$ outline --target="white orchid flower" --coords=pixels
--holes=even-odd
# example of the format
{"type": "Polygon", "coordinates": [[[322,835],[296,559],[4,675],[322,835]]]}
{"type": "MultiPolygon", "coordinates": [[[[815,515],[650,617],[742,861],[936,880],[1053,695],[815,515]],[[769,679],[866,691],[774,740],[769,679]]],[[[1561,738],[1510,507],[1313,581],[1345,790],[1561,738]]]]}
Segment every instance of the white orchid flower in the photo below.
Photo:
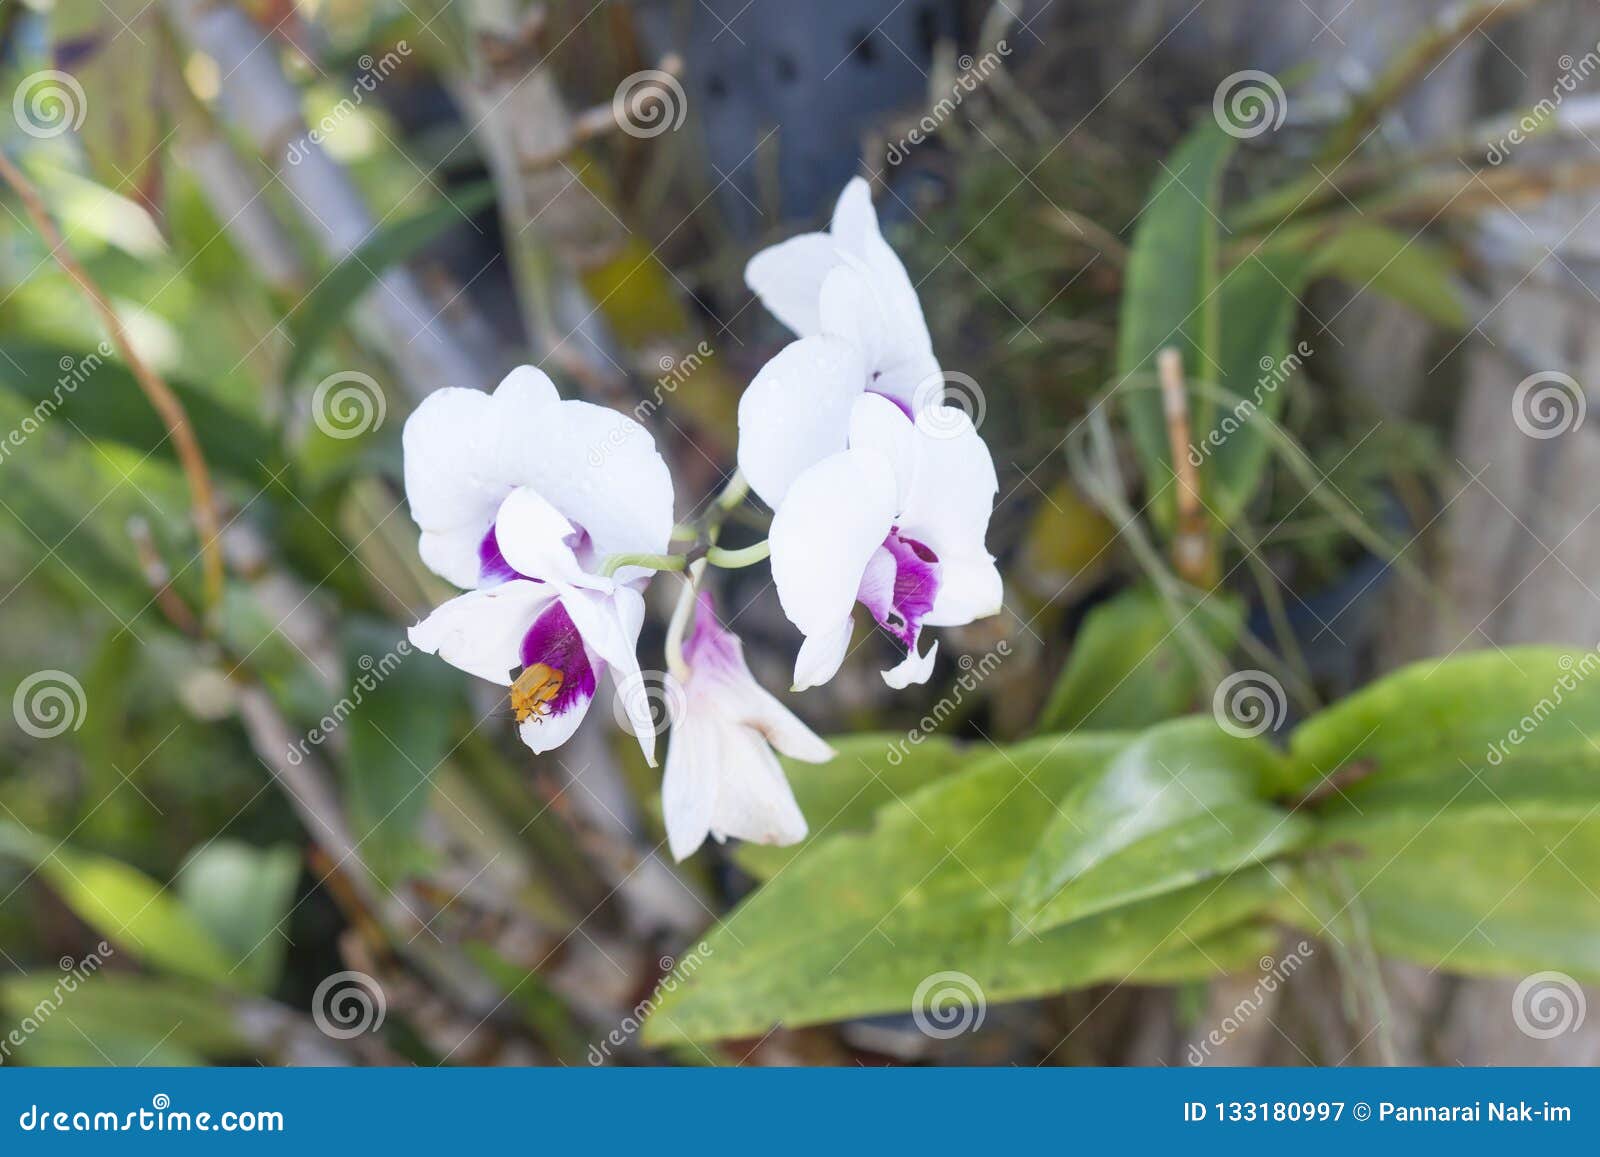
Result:
{"type": "Polygon", "coordinates": [[[669,698],[674,716],[663,781],[663,808],[670,849],[678,862],[692,854],[710,834],[720,842],[731,836],[763,844],[792,845],[805,837],[808,828],[773,749],[797,760],[821,764],[835,757],[832,749],[754,680],[746,664],[739,639],[719,625],[710,595],[701,593],[692,629],[682,644],[681,658],[669,660],[669,698]]]}
{"type": "Polygon", "coordinates": [[[944,383],[916,292],[903,265],[881,235],[867,182],[857,177],[847,185],[836,205],[830,232],[803,234],[757,253],[746,266],[746,282],[772,313],[799,336],[760,371],[743,396],[739,409],[739,466],[757,494],[776,510],[789,486],[805,468],[845,447],[849,416],[855,400],[869,391],[892,400],[909,416],[941,417],[944,383]]]}
{"type": "Polygon", "coordinates": [[[776,512],[769,532],[772,574],[785,614],[806,636],[795,663],[794,690],[802,690],[831,680],[846,655],[854,623],[851,610],[859,601],[883,629],[907,649],[904,661],[882,675],[894,689],[928,680],[938,646],[918,653],[922,627],[961,625],[1000,611],[1002,582],[984,540],[998,482],[989,451],[962,410],[948,406],[940,419],[952,436],[929,437],[889,400],[869,393],[856,400],[849,420],[848,448],[810,467],[795,480],[776,512]]]}
{"type": "MultiPolygon", "coordinates": [[[[549,751],[569,738],[584,716],[608,664],[619,684],[640,679],[636,646],[645,611],[641,591],[652,571],[627,565],[605,575],[601,566],[610,555],[659,554],[667,548],[673,522],[671,477],[648,432],[626,415],[581,401],[563,401],[545,373],[527,365],[512,372],[492,394],[453,388],[437,390],[408,418],[403,437],[405,484],[412,517],[421,530],[419,552],[429,568],[467,592],[444,604],[408,632],[412,644],[473,675],[508,687],[522,740],[535,752],[549,751]]],[[[642,696],[626,696],[629,720],[653,766],[655,727],[642,696]]]]}
{"type": "Polygon", "coordinates": [[[747,265],[746,281],[773,313],[800,336],[762,369],[740,400],[739,465],[754,491],[776,512],[769,537],[773,575],[785,612],[806,637],[795,666],[794,690],[830,680],[848,650],[857,600],[906,648],[906,659],[883,676],[896,689],[928,679],[937,648],[918,652],[921,627],[961,625],[1000,610],[1000,577],[984,544],[997,485],[992,459],[967,414],[944,403],[944,381],[914,288],[903,266],[881,235],[866,182],[856,178],[841,193],[829,232],[803,235],[764,250],[747,265]]]}

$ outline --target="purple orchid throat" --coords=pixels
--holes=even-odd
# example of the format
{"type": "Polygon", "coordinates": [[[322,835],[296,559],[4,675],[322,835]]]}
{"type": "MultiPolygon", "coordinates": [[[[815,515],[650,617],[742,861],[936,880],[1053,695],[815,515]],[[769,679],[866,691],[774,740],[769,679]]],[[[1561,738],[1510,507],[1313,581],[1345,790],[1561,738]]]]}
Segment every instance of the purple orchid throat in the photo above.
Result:
{"type": "Polygon", "coordinates": [[[560,687],[544,704],[546,714],[559,715],[575,704],[593,699],[597,681],[596,673],[590,662],[581,636],[565,608],[556,601],[537,618],[522,640],[520,655],[524,668],[542,664],[560,675],[560,687]]]}
{"type": "Polygon", "coordinates": [[[909,650],[915,649],[923,619],[932,608],[940,583],[938,555],[923,542],[904,536],[896,526],[869,561],[857,597],[883,629],[909,650]]]}
{"type": "Polygon", "coordinates": [[[714,601],[709,591],[702,591],[698,596],[692,629],[683,643],[683,657],[690,667],[697,669],[735,670],[743,666],[741,645],[737,637],[723,628],[717,616],[714,601]]]}
{"type": "Polygon", "coordinates": [[[883,398],[889,401],[894,405],[909,419],[915,422],[916,416],[910,404],[892,395],[880,391],[872,387],[882,375],[882,370],[873,372],[866,392],[883,398]]]}
{"type": "Polygon", "coordinates": [[[478,550],[480,565],[480,581],[485,583],[494,582],[504,582],[530,577],[522,575],[511,566],[502,553],[497,538],[495,527],[491,524],[490,528],[480,543],[478,550]]]}

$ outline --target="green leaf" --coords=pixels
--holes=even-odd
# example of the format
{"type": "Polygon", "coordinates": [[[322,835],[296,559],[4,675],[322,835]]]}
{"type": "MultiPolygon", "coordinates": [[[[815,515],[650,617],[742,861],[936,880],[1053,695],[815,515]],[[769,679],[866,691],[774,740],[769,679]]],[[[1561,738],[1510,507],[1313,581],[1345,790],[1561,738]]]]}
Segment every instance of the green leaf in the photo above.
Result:
{"type": "Polygon", "coordinates": [[[233,840],[215,840],[205,845],[179,872],[175,886],[186,907],[234,960],[238,961],[237,984],[259,993],[272,989],[280,975],[288,934],[280,925],[289,910],[300,871],[299,855],[293,847],[258,849],[233,840]]]}
{"type": "Polygon", "coordinates": [[[239,980],[229,956],[170,890],[127,864],[108,857],[72,850],[6,822],[0,822],[0,850],[33,864],[71,910],[118,948],[168,972],[223,986],[238,986],[239,980]]]}
{"type": "Polygon", "coordinates": [[[1284,405],[1283,385],[1300,363],[1290,350],[1299,293],[1309,276],[1309,258],[1283,246],[1257,250],[1224,272],[1219,266],[1220,183],[1236,142],[1209,118],[1189,135],[1166,164],[1132,241],[1120,322],[1117,370],[1130,424],[1157,521],[1170,526],[1174,512],[1173,468],[1169,429],[1153,368],[1159,350],[1171,346],[1181,351],[1189,401],[1190,457],[1200,470],[1204,498],[1216,522],[1226,525],[1247,505],[1259,485],[1269,446],[1255,418],[1275,419],[1284,405]]]}
{"type": "Polygon", "coordinates": [[[10,1024],[27,1036],[19,1052],[33,1065],[189,1066],[248,1057],[250,1049],[237,1028],[229,1001],[196,989],[193,983],[86,969],[86,958],[60,974],[32,973],[0,981],[0,1003],[10,1024]]]}
{"type": "Polygon", "coordinates": [[[432,796],[431,776],[452,748],[456,710],[461,698],[461,684],[446,665],[412,650],[390,625],[358,619],[348,626],[343,642],[352,686],[339,703],[331,704],[320,728],[323,732],[342,727],[349,741],[342,767],[345,799],[351,826],[367,865],[387,885],[424,866],[417,829],[432,796]]]}
{"type": "Polygon", "coordinates": [[[1409,307],[1440,326],[1458,332],[1468,326],[1467,313],[1458,288],[1454,268],[1448,253],[1430,242],[1375,223],[1361,222],[1341,230],[1315,254],[1314,273],[1335,275],[1359,289],[1370,289],[1409,307]]]}
{"type": "Polygon", "coordinates": [[[919,985],[935,972],[955,969],[968,975],[989,1002],[1029,997],[1131,976],[1167,950],[1238,924],[1270,904],[1276,887],[1264,872],[1250,871],[1105,913],[1038,936],[1015,936],[1005,900],[1057,800],[1077,781],[1103,768],[1127,742],[1123,737],[1084,735],[1032,740],[989,756],[879,810],[873,831],[827,839],[749,897],[708,936],[697,969],[666,992],[644,1028],[647,1043],[761,1035],[774,1021],[793,1026],[911,1008],[919,985]]]}
{"type": "Polygon", "coordinates": [[[1083,777],[1062,797],[1024,872],[1017,892],[1016,928],[1042,931],[1133,902],[1172,891],[1275,857],[1305,844],[1313,834],[1309,819],[1284,812],[1263,801],[1285,782],[1284,762],[1265,741],[1226,734],[1209,717],[1178,720],[1152,728],[1097,772],[1083,777]]]}
{"type": "Polygon", "coordinates": [[[797,845],[785,847],[740,843],[732,854],[741,867],[761,880],[771,878],[805,850],[830,837],[868,829],[874,812],[883,804],[904,797],[983,755],[965,750],[946,738],[915,731],[836,737],[829,739],[838,756],[827,764],[812,764],[780,758],[809,830],[806,839],[797,845]]]}
{"type": "Polygon", "coordinates": [[[1328,869],[1295,890],[1305,906],[1291,916],[1315,931],[1352,907],[1364,916],[1378,950],[1437,967],[1472,973],[1522,973],[1553,968],[1600,980],[1600,900],[1591,881],[1600,877],[1600,683],[1600,653],[1547,648],[1484,651],[1409,667],[1307,720],[1290,737],[1303,785],[1319,789],[1319,845],[1328,851],[1328,869]]]}
{"type": "Polygon", "coordinates": [[[1159,392],[1141,385],[1154,385],[1154,359],[1161,349],[1171,345],[1183,350],[1186,367],[1192,372],[1217,347],[1217,303],[1215,295],[1218,224],[1215,219],[1221,176],[1237,142],[1209,118],[1185,139],[1164,166],[1139,221],[1131,245],[1119,324],[1117,378],[1138,453],[1146,471],[1148,492],[1156,498],[1157,516],[1170,523],[1174,506],[1168,484],[1174,479],[1166,424],[1159,392]]]}
{"type": "Polygon", "coordinates": [[[1476,652],[1444,660],[1423,660],[1388,676],[1304,721],[1290,736],[1297,789],[1304,790],[1328,783],[1353,796],[1397,775],[1427,775],[1465,765],[1481,770],[1517,755],[1582,758],[1600,735],[1600,651],[1528,647],[1476,652]]]}
{"type": "Polygon", "coordinates": [[[390,268],[411,259],[464,218],[495,202],[494,182],[485,180],[452,195],[449,199],[406,218],[383,225],[361,246],[335,264],[283,320],[293,350],[283,378],[291,383],[299,380],[326,339],[342,324],[350,309],[390,268]]]}
{"type": "Polygon", "coordinates": [[[1127,590],[1090,611],[1073,644],[1067,664],[1051,692],[1036,728],[1042,732],[1069,731],[1080,729],[1113,730],[1141,728],[1193,710],[1206,692],[1200,671],[1180,629],[1180,622],[1196,632],[1203,643],[1224,654],[1231,649],[1242,627],[1243,613],[1241,602],[1225,595],[1211,596],[1188,614],[1172,605],[1147,586],[1127,590]]]}
{"type": "Polygon", "coordinates": [[[1270,444],[1259,423],[1278,419],[1286,402],[1288,384],[1314,350],[1307,344],[1290,351],[1300,294],[1309,280],[1310,261],[1299,254],[1263,250],[1246,258],[1224,275],[1217,294],[1220,327],[1213,365],[1186,360],[1186,370],[1202,380],[1214,377],[1230,401],[1191,400],[1191,457],[1199,457],[1206,500],[1214,519],[1225,525],[1238,517],[1258,490],[1270,444]]]}
{"type": "MultiPolygon", "coordinates": [[[[32,409],[32,422],[39,428],[58,418],[63,421],[62,429],[127,446],[136,451],[176,463],[176,455],[169,432],[128,369],[103,345],[100,350],[83,350],[8,336],[0,346],[0,385],[32,409]]],[[[198,386],[169,379],[167,383],[184,407],[212,471],[259,486],[281,455],[274,436],[252,417],[224,405],[198,386]]]]}

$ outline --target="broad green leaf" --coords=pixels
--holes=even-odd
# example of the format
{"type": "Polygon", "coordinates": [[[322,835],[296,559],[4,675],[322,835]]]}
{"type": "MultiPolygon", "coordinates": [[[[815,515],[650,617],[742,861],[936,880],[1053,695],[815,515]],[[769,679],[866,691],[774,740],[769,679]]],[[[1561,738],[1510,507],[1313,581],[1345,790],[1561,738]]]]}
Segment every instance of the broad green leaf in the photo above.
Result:
{"type": "Polygon", "coordinates": [[[1046,737],[1017,745],[880,808],[873,831],[828,839],[755,892],[709,935],[697,969],[661,997],[645,1028],[646,1041],[703,1040],[761,1034],[776,1021],[791,1026],[911,1008],[918,986],[936,971],[957,970],[969,975],[990,1002],[1029,997],[1133,975],[1171,948],[1241,923],[1270,903],[1276,886],[1265,873],[1253,870],[1108,912],[1041,935],[1015,935],[1006,899],[1057,800],[1081,779],[1101,769],[1128,742],[1122,736],[1046,737]]]}
{"type": "Polygon", "coordinates": [[[1110,909],[1189,886],[1277,856],[1302,845],[1313,835],[1309,819],[1284,812],[1264,801],[1286,781],[1283,761],[1264,740],[1229,735],[1207,717],[1178,720],[1152,728],[1099,770],[1083,777],[1062,797],[1023,874],[1014,919],[1017,928],[1042,931],[1110,909]]]}
{"type": "MultiPolygon", "coordinates": [[[[62,429],[125,445],[136,451],[177,462],[170,434],[129,370],[108,350],[84,350],[8,337],[0,345],[0,385],[32,408],[31,423],[37,430],[58,419],[62,429]]],[[[281,456],[274,437],[250,415],[238,413],[193,384],[168,380],[168,385],[183,405],[212,471],[259,486],[281,456]]],[[[26,424],[20,432],[32,435],[26,424]]]]}
{"type": "Polygon", "coordinates": [[[0,821],[0,850],[31,862],[69,908],[116,947],[161,970],[224,986],[238,986],[230,957],[172,891],[127,864],[108,857],[73,850],[0,821]]]}
{"type": "Polygon", "coordinates": [[[772,877],[802,852],[821,841],[843,833],[866,831],[878,806],[907,795],[985,755],[987,750],[965,750],[946,738],[917,732],[872,733],[829,739],[838,756],[827,764],[810,764],[783,758],[783,766],[809,829],[805,840],[791,848],[742,843],[734,849],[734,859],[747,871],[763,880],[772,877]]]}
{"type": "Polygon", "coordinates": [[[246,1058],[250,1051],[236,1024],[230,1001],[197,989],[192,983],[116,973],[108,970],[86,972],[80,965],[58,974],[34,973],[0,981],[0,1002],[8,1022],[27,1037],[18,1053],[33,1065],[185,1066],[246,1058]]]}
{"type": "Polygon", "coordinates": [[[293,350],[283,378],[290,383],[298,381],[323,343],[344,321],[351,307],[391,268],[414,257],[451,228],[495,201],[493,181],[483,181],[451,195],[448,200],[410,216],[384,225],[352,253],[336,263],[282,321],[293,350]]]}
{"type": "Polygon", "coordinates": [[[1307,907],[1297,916],[1315,931],[1345,908],[1359,906],[1379,950],[1434,966],[1472,973],[1513,973],[1554,968],[1600,980],[1600,901],[1591,882],[1600,876],[1600,690],[1600,653],[1546,648],[1480,652],[1406,668],[1307,720],[1290,737],[1303,785],[1318,792],[1319,844],[1328,851],[1333,880],[1347,882],[1348,888],[1297,888],[1307,907]]]}
{"type": "Polygon", "coordinates": [[[422,846],[415,833],[432,797],[432,775],[451,749],[455,711],[461,698],[460,684],[448,667],[411,649],[391,626],[358,619],[347,628],[344,641],[351,687],[341,700],[329,704],[320,731],[343,728],[348,747],[342,765],[348,819],[366,862],[379,879],[389,884],[422,866],[422,846]]]}
{"type": "Polygon", "coordinates": [[[293,847],[259,849],[225,838],[208,843],[181,868],[175,886],[186,907],[236,963],[238,985],[256,991],[269,991],[279,979],[288,936],[281,924],[290,907],[300,870],[299,854],[293,847]]]}
{"type": "Polygon", "coordinates": [[[1314,273],[1335,275],[1359,289],[1369,289],[1410,307],[1427,319],[1456,332],[1468,326],[1466,311],[1456,283],[1455,271],[1448,254],[1430,242],[1379,224],[1362,222],[1339,230],[1335,237],[1320,249],[1314,259],[1314,273]]]}
{"type": "Polygon", "coordinates": [[[1271,955],[1281,939],[1281,929],[1264,920],[1252,919],[1212,933],[1192,943],[1185,941],[1163,950],[1129,974],[1128,980],[1134,984],[1167,985],[1209,980],[1221,973],[1241,973],[1256,970],[1263,957],[1271,955]]]}
{"type": "Polygon", "coordinates": [[[1168,485],[1173,476],[1167,429],[1160,396],[1153,388],[1155,355],[1170,345],[1183,351],[1185,366],[1192,374],[1212,356],[1217,344],[1219,302],[1215,296],[1218,225],[1216,217],[1221,176],[1237,142],[1209,118],[1176,149],[1156,179],[1156,186],[1139,219],[1131,245],[1119,324],[1117,379],[1151,496],[1164,492],[1156,501],[1157,516],[1169,521],[1174,507],[1168,485]]]}
{"type": "Polygon", "coordinates": [[[1080,729],[1113,730],[1139,728],[1192,711],[1206,693],[1200,672],[1179,628],[1180,621],[1217,652],[1227,653],[1237,638],[1244,618],[1240,602],[1224,595],[1212,596],[1186,615],[1145,586],[1124,592],[1091,610],[1073,643],[1072,651],[1039,719],[1036,729],[1044,733],[1080,729]]]}
{"type": "Polygon", "coordinates": [[[1423,775],[1465,767],[1480,770],[1510,761],[1511,756],[1585,757],[1600,736],[1600,652],[1537,647],[1481,651],[1443,660],[1426,660],[1410,665],[1309,718],[1292,732],[1289,745],[1296,767],[1297,788],[1352,794],[1396,775],[1423,775]]]}

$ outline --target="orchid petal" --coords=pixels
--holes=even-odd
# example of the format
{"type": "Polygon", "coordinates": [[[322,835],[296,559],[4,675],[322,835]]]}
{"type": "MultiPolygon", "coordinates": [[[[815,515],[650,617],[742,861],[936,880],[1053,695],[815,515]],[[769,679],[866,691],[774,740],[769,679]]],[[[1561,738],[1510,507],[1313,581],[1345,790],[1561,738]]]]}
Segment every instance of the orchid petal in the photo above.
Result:
{"type": "Polygon", "coordinates": [[[407,632],[411,644],[425,653],[435,654],[457,668],[483,679],[508,687],[512,681],[512,671],[522,665],[521,648],[523,637],[542,611],[555,599],[555,592],[546,585],[518,579],[482,590],[468,592],[448,601],[407,632]]]}
{"type": "Polygon", "coordinates": [[[865,364],[856,348],[835,338],[811,337],[790,344],[763,367],[741,397],[738,414],[739,430],[738,462],[741,470],[757,495],[775,510],[783,501],[797,476],[820,460],[845,448],[851,406],[861,394],[866,376],[865,364]]]}

